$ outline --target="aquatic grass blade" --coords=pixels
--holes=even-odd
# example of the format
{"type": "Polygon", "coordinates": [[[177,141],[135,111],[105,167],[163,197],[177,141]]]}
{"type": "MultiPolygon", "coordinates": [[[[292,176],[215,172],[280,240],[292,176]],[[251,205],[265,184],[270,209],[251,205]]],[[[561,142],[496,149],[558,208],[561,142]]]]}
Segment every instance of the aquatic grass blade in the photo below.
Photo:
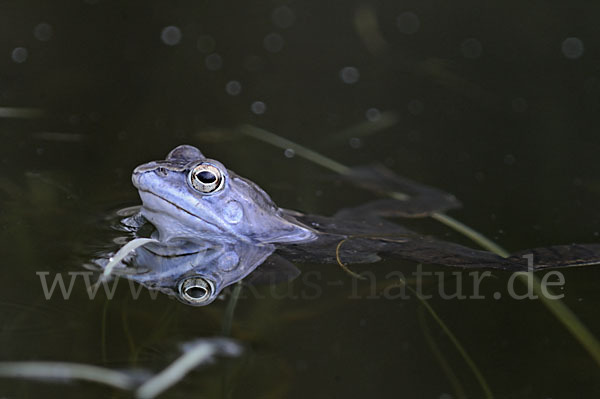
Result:
{"type": "Polygon", "coordinates": [[[557,299],[552,299],[546,296],[545,290],[550,290],[547,286],[542,289],[543,286],[539,278],[534,274],[530,272],[520,272],[517,277],[523,284],[531,288],[532,291],[556,318],[560,320],[571,334],[576,338],[598,365],[600,368],[600,345],[593,334],[573,312],[570,308],[561,301],[557,299]]]}
{"type": "Polygon", "coordinates": [[[241,133],[283,149],[292,149],[295,154],[331,170],[341,174],[347,173],[350,169],[346,166],[296,143],[263,129],[250,125],[242,125],[237,128],[241,133]]]}
{"type": "Polygon", "coordinates": [[[223,319],[222,332],[224,336],[231,336],[231,329],[233,321],[234,314],[242,287],[242,282],[237,282],[234,287],[225,311],[223,319]]]}
{"type": "Polygon", "coordinates": [[[466,399],[467,396],[460,381],[448,363],[442,352],[440,350],[435,341],[427,324],[424,308],[422,305],[417,312],[419,324],[424,338],[429,345],[432,353],[452,386],[457,399],[466,399]]]}
{"type": "Polygon", "coordinates": [[[443,331],[448,337],[475,376],[485,394],[485,398],[490,399],[494,397],[492,392],[486,380],[474,361],[467,352],[456,336],[452,332],[426,300],[415,290],[402,279],[400,279],[400,283],[409,289],[418,299],[431,316],[442,329],[443,331]]]}

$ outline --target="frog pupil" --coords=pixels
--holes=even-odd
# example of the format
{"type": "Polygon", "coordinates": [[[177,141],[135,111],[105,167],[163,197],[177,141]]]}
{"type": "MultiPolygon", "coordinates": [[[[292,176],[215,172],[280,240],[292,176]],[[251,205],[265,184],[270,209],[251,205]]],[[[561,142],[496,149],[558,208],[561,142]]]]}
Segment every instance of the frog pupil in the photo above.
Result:
{"type": "Polygon", "coordinates": [[[196,176],[197,179],[201,182],[205,184],[207,184],[214,183],[216,180],[216,176],[212,173],[208,171],[200,171],[196,176]]]}
{"type": "Polygon", "coordinates": [[[200,299],[206,296],[208,292],[204,289],[200,287],[191,287],[186,290],[186,294],[190,297],[196,299],[200,299]]]}

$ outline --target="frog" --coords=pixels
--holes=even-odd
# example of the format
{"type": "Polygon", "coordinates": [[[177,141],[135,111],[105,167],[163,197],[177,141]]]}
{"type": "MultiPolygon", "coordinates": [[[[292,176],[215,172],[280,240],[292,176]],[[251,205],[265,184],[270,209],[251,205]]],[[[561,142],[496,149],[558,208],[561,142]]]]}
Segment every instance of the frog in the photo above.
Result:
{"type": "Polygon", "coordinates": [[[164,160],[148,162],[135,168],[132,175],[132,183],[137,189],[142,202],[141,215],[156,227],[158,239],[162,242],[174,242],[191,238],[210,242],[243,243],[257,245],[289,243],[305,243],[317,239],[317,232],[313,229],[297,220],[292,212],[279,208],[265,191],[255,183],[226,168],[221,162],[205,157],[199,149],[190,145],[180,145],[171,151],[164,160]]]}
{"type": "Polygon", "coordinates": [[[408,194],[400,199],[387,198],[340,210],[331,216],[313,215],[278,207],[265,191],[255,183],[226,168],[221,162],[205,157],[198,148],[185,144],[174,148],[164,160],[152,161],[139,166],[133,171],[132,180],[142,201],[140,216],[156,228],[156,238],[163,244],[171,243],[177,249],[177,242],[201,242],[203,246],[218,246],[226,244],[243,244],[268,247],[291,262],[338,263],[373,263],[386,256],[422,263],[463,268],[481,268],[511,271],[527,271],[532,268],[527,259],[530,255],[535,257],[536,269],[595,265],[600,263],[600,244],[569,244],[523,250],[506,257],[417,233],[388,219],[396,217],[424,217],[461,206],[454,196],[437,189],[401,177],[386,169],[354,167],[346,174],[347,180],[358,186],[385,193],[402,191],[408,194]]]}

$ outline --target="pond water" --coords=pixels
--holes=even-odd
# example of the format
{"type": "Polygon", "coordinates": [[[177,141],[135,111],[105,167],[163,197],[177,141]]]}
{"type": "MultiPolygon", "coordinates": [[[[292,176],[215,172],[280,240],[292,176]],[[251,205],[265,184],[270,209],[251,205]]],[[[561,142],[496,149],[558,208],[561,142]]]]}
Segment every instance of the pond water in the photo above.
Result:
{"type": "MultiPolygon", "coordinates": [[[[597,243],[600,233],[600,167],[597,160],[600,143],[599,5],[579,1],[565,6],[535,3],[418,1],[342,2],[296,1],[248,2],[115,2],[91,0],[69,2],[3,2],[1,15],[0,74],[0,248],[3,255],[0,285],[0,361],[55,361],[91,364],[118,370],[160,371],[180,355],[180,344],[198,339],[223,335],[224,324],[231,323],[229,336],[241,344],[244,354],[192,371],[163,397],[365,397],[391,395],[410,398],[543,398],[594,397],[600,393],[600,365],[540,300],[520,299],[508,291],[525,292],[510,273],[496,272],[482,282],[476,299],[472,276],[460,270],[393,260],[349,267],[370,277],[359,282],[336,265],[300,264],[301,275],[294,281],[273,286],[243,287],[232,319],[226,315],[231,293],[205,307],[193,307],[143,289],[135,299],[129,284],[120,281],[111,300],[102,290],[91,300],[80,273],[67,300],[57,293],[46,299],[42,282],[86,270],[83,266],[108,248],[115,248],[114,211],[140,203],[129,176],[136,165],[163,157],[178,144],[189,143],[261,186],[282,207],[325,215],[378,197],[342,182],[335,173],[282,149],[240,134],[236,128],[244,123],[263,128],[350,166],[380,162],[399,174],[457,195],[464,207],[448,213],[511,251],[556,244],[597,243]],[[399,272],[414,287],[418,270],[439,273],[423,276],[422,293],[432,297],[426,301],[472,359],[480,378],[417,296],[399,297],[399,272]],[[444,298],[461,288],[467,299],[444,298]]],[[[600,267],[565,269],[547,280],[565,282],[554,291],[592,333],[600,338],[598,317],[600,267]]],[[[0,397],[130,397],[131,393],[88,382],[71,383],[0,378],[0,397]]],[[[470,240],[431,219],[398,220],[418,232],[475,247],[470,240]]]]}

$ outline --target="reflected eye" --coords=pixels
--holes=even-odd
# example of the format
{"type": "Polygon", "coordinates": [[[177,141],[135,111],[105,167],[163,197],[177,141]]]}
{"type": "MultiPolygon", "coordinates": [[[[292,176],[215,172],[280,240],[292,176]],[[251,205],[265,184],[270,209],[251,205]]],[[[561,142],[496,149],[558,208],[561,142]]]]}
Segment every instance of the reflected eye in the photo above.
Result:
{"type": "Polygon", "coordinates": [[[191,304],[200,305],[210,301],[214,288],[213,284],[210,281],[200,277],[190,277],[183,280],[179,285],[179,293],[181,298],[186,302],[191,304]]]}
{"type": "Polygon", "coordinates": [[[223,186],[224,180],[223,175],[218,168],[210,164],[202,163],[190,171],[189,178],[190,182],[193,188],[202,193],[212,193],[220,190],[223,186]]]}

